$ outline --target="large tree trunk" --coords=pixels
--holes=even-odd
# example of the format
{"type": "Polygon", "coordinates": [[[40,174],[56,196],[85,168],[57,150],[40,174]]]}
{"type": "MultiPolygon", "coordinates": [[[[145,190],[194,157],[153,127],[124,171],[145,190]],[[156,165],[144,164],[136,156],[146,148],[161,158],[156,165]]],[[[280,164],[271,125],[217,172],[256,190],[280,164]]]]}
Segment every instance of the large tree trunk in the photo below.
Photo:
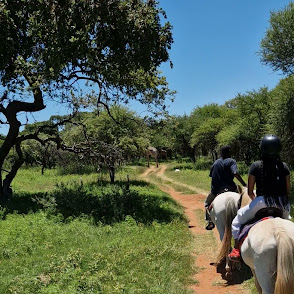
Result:
{"type": "MultiPolygon", "coordinates": [[[[4,202],[11,197],[12,191],[10,187],[11,183],[15,176],[19,168],[20,168],[24,161],[20,146],[21,141],[18,137],[21,124],[16,117],[19,112],[34,112],[39,111],[45,108],[43,101],[42,91],[38,88],[32,89],[34,97],[34,103],[18,101],[12,100],[14,101],[9,102],[6,108],[0,103],[0,111],[6,118],[9,124],[9,130],[7,135],[0,149],[0,201],[4,202]],[[3,166],[5,159],[9,153],[13,146],[16,146],[16,150],[18,154],[18,158],[4,179],[2,174],[3,166]]],[[[27,81],[32,87],[33,82],[30,80],[27,81]]],[[[2,96],[2,101],[7,97],[2,96]]]]}
{"type": "Polygon", "coordinates": [[[2,172],[3,166],[5,159],[9,153],[9,152],[13,146],[16,138],[19,132],[20,124],[20,123],[16,118],[16,113],[14,119],[11,118],[9,121],[10,125],[9,131],[7,135],[3,144],[0,149],[0,163],[1,173],[0,194],[0,202],[5,202],[12,196],[12,192],[10,186],[12,180],[15,176],[19,165],[16,161],[11,170],[6,176],[4,180],[3,181],[2,172]]]}
{"type": "Polygon", "coordinates": [[[112,183],[116,182],[115,181],[115,169],[112,165],[110,168],[109,166],[109,172],[111,184],[112,183]]]}
{"type": "Polygon", "coordinates": [[[0,200],[0,202],[6,202],[12,195],[12,190],[10,186],[12,181],[15,177],[19,169],[24,162],[24,160],[22,152],[19,144],[16,145],[16,149],[18,156],[18,158],[13,165],[9,173],[8,173],[2,183],[2,179],[1,178],[0,200]]]}
{"type": "Polygon", "coordinates": [[[192,161],[195,165],[196,160],[195,156],[196,152],[196,147],[194,146],[193,148],[189,147],[188,151],[189,149],[189,155],[192,160],[192,161]]]}

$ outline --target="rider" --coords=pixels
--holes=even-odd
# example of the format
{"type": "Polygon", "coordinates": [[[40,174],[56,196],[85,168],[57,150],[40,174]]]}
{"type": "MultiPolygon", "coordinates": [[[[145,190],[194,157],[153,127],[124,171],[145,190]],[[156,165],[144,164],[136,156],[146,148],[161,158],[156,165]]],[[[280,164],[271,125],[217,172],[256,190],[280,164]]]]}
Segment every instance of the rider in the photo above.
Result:
{"type": "Polygon", "coordinates": [[[241,226],[254,218],[256,213],[262,208],[271,207],[275,207],[282,210],[282,216],[285,220],[289,218],[290,206],[289,202],[290,188],[290,173],[287,164],[280,160],[280,153],[282,146],[279,138],[275,135],[267,135],[262,138],[260,145],[261,153],[261,160],[253,163],[250,167],[248,181],[248,194],[252,200],[251,203],[238,210],[238,212],[232,223],[232,234],[235,241],[235,247],[229,255],[229,259],[233,261],[240,261],[240,253],[238,241],[241,226]],[[256,182],[256,197],[253,191],[256,182]]]}
{"type": "Polygon", "coordinates": [[[208,195],[204,203],[205,208],[206,212],[206,218],[207,222],[206,227],[207,230],[211,230],[215,227],[211,220],[209,212],[209,207],[217,195],[227,191],[236,191],[237,189],[236,185],[233,180],[235,176],[240,182],[244,187],[246,184],[241,177],[238,172],[237,165],[236,161],[230,157],[231,150],[230,146],[226,145],[221,148],[221,157],[214,162],[210,171],[211,183],[211,191],[208,195]]]}

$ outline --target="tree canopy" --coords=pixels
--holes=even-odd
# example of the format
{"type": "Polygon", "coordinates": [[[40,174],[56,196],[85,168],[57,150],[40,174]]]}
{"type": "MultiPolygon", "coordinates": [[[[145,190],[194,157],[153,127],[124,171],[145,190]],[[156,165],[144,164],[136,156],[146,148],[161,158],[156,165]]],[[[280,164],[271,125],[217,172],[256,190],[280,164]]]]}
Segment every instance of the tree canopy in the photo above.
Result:
{"type": "Polygon", "coordinates": [[[265,37],[261,40],[261,49],[260,53],[261,57],[261,61],[265,64],[270,66],[276,71],[280,70],[286,74],[294,74],[294,17],[293,19],[294,12],[294,3],[290,2],[288,6],[281,10],[276,12],[271,12],[270,22],[270,26],[267,30],[265,37]]]}

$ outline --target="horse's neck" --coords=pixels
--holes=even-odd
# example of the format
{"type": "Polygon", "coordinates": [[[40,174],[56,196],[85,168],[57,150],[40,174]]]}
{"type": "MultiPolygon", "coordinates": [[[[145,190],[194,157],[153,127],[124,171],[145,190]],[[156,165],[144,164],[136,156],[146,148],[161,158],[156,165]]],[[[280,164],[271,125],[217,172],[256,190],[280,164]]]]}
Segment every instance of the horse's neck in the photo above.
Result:
{"type": "Polygon", "coordinates": [[[247,192],[247,187],[245,191],[245,188],[242,193],[242,197],[241,195],[242,199],[240,208],[241,207],[243,207],[250,203],[252,201],[247,192]]]}

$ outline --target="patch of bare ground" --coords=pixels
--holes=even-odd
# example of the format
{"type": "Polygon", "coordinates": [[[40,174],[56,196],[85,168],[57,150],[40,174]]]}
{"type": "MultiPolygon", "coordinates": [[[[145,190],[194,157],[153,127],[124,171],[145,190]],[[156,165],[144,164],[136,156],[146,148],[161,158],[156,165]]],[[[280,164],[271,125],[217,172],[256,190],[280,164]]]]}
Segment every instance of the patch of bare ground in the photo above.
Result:
{"type": "MultiPolygon", "coordinates": [[[[184,212],[188,220],[189,229],[193,235],[196,243],[194,252],[196,265],[199,270],[197,274],[192,278],[198,281],[198,283],[190,286],[194,293],[205,294],[209,294],[213,293],[220,294],[249,294],[249,291],[243,288],[241,284],[237,280],[229,283],[223,279],[224,269],[218,271],[214,263],[220,244],[219,236],[217,230],[210,231],[204,230],[205,222],[203,221],[204,215],[204,209],[203,205],[206,195],[204,193],[200,194],[185,195],[176,191],[166,183],[163,185],[158,184],[162,190],[166,192],[184,208],[184,212]]],[[[145,180],[153,182],[149,176],[152,174],[166,181],[172,182],[177,185],[188,186],[164,176],[166,165],[162,165],[158,168],[152,166],[145,171],[142,176],[145,180]]],[[[189,187],[190,190],[196,190],[195,187],[189,187]]]]}

